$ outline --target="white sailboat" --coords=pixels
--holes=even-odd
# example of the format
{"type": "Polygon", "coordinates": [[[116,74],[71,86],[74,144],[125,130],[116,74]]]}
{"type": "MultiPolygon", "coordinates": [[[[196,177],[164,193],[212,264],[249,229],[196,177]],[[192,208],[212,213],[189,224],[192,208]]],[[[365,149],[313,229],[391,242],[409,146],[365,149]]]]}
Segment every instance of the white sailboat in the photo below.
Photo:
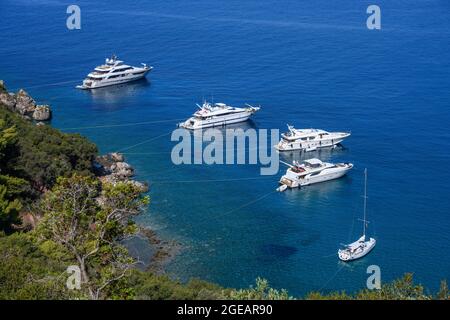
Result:
{"type": "Polygon", "coordinates": [[[338,250],[338,257],[343,261],[350,261],[358,259],[366,255],[374,248],[376,244],[376,240],[374,238],[370,238],[366,241],[366,225],[368,222],[366,219],[367,195],[367,169],[364,170],[365,177],[364,200],[364,208],[363,229],[363,235],[356,241],[350,244],[344,246],[344,248],[338,250]]]}

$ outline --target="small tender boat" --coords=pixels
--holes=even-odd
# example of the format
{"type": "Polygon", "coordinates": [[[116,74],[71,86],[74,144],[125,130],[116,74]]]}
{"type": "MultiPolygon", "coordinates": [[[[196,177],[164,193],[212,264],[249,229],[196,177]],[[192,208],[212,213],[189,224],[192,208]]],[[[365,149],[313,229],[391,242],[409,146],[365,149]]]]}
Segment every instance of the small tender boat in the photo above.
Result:
{"type": "Polygon", "coordinates": [[[93,72],[89,73],[88,75],[81,85],[75,87],[79,89],[92,89],[126,83],[144,78],[148,72],[149,72],[154,68],[145,64],[141,67],[135,67],[124,64],[123,61],[117,59],[117,58],[114,54],[111,58],[107,58],[104,65],[96,67],[93,72]]]}
{"type": "Polygon", "coordinates": [[[314,158],[313,159],[305,160],[301,163],[294,161],[293,165],[280,161],[290,167],[286,170],[286,174],[282,176],[279,182],[281,186],[276,190],[281,192],[286,190],[288,188],[297,188],[303,186],[331,180],[339,178],[345,175],[349,170],[353,168],[353,163],[339,163],[335,164],[321,161],[321,160],[314,158]]]}
{"type": "Polygon", "coordinates": [[[363,229],[363,235],[356,241],[350,244],[346,245],[341,249],[338,250],[338,257],[343,261],[350,261],[358,259],[363,257],[369,253],[376,245],[376,240],[373,238],[366,239],[366,225],[368,222],[366,219],[367,194],[367,168],[365,171],[365,181],[364,204],[364,208],[363,229]]]}
{"type": "Polygon", "coordinates": [[[260,107],[254,107],[247,104],[245,108],[232,107],[222,103],[216,103],[212,104],[205,101],[202,106],[197,104],[198,109],[193,115],[193,116],[184,122],[180,123],[179,126],[183,128],[192,130],[225,125],[246,121],[251,115],[260,110],[260,107]]]}
{"type": "Polygon", "coordinates": [[[319,148],[328,147],[332,147],[342,142],[346,138],[350,136],[350,133],[346,132],[329,132],[319,129],[296,129],[292,126],[288,125],[288,132],[281,134],[282,138],[275,147],[278,151],[292,151],[296,150],[309,151],[314,151],[319,148]]]}

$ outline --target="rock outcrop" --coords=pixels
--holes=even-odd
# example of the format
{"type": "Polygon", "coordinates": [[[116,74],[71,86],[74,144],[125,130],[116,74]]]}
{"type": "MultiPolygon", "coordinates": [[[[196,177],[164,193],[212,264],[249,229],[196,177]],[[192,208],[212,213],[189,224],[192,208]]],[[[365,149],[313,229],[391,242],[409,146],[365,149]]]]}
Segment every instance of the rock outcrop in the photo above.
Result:
{"type": "Polygon", "coordinates": [[[96,173],[102,181],[112,183],[123,182],[127,181],[131,183],[137,187],[143,192],[147,192],[149,189],[148,184],[130,179],[134,176],[134,170],[125,160],[123,155],[119,153],[110,153],[105,155],[97,157],[94,163],[94,168],[96,173]]]}
{"type": "Polygon", "coordinates": [[[0,80],[0,103],[4,105],[13,112],[16,102],[14,94],[9,94],[4,84],[3,80],[0,80]]]}
{"type": "Polygon", "coordinates": [[[0,80],[0,93],[7,91],[5,85],[4,86],[4,81],[2,80],[0,80]]]}
{"type": "Polygon", "coordinates": [[[22,115],[32,115],[36,107],[36,104],[34,100],[25,90],[21,89],[20,89],[18,93],[15,95],[15,99],[16,103],[15,108],[18,113],[22,115]]]}
{"type": "Polygon", "coordinates": [[[128,163],[124,162],[117,162],[111,166],[112,174],[119,178],[120,179],[124,179],[129,178],[134,176],[134,170],[128,163]]]}
{"type": "Polygon", "coordinates": [[[51,119],[51,110],[49,106],[47,105],[37,105],[34,110],[32,116],[33,119],[37,121],[46,121],[51,119]]]}
{"type": "Polygon", "coordinates": [[[51,108],[47,105],[37,105],[34,99],[23,89],[19,90],[16,94],[8,92],[2,80],[0,80],[0,103],[6,106],[10,110],[19,114],[23,117],[29,120],[33,119],[37,121],[47,121],[51,119],[51,108]]]}

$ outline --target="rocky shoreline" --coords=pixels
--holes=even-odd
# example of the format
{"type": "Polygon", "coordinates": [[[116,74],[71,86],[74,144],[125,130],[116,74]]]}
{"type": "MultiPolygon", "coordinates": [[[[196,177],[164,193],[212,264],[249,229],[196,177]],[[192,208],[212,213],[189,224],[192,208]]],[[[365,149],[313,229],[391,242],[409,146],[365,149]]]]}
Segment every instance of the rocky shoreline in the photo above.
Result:
{"type": "MultiPolygon", "coordinates": [[[[135,170],[130,164],[126,162],[123,154],[116,152],[98,156],[93,160],[93,172],[102,183],[110,183],[115,184],[121,182],[126,182],[134,184],[143,194],[149,191],[149,183],[135,180],[135,170]]],[[[2,80],[0,80],[0,105],[4,105],[10,111],[20,115],[26,120],[34,122],[39,126],[45,124],[45,121],[51,120],[52,112],[48,105],[38,105],[35,101],[25,90],[21,89],[16,93],[8,92],[2,80]]],[[[160,238],[155,231],[146,227],[140,226],[139,236],[145,238],[148,244],[155,252],[148,264],[146,268],[148,272],[160,273],[164,273],[163,267],[175,256],[180,249],[180,245],[173,241],[165,241],[160,238]]],[[[23,230],[30,230],[35,227],[39,219],[30,213],[20,215],[22,218],[22,225],[16,228],[23,230]]]]}
{"type": "MultiPolygon", "coordinates": [[[[135,171],[133,167],[125,161],[125,157],[119,153],[115,152],[96,157],[94,164],[94,170],[100,181],[109,183],[128,182],[132,183],[139,188],[142,193],[149,192],[149,187],[148,183],[134,180],[135,171]]],[[[145,269],[149,272],[160,274],[164,273],[164,266],[171,261],[174,256],[178,253],[181,247],[176,241],[166,241],[161,239],[154,230],[147,227],[140,226],[140,230],[138,235],[144,238],[150,247],[155,250],[155,252],[149,261],[145,269]]]]}
{"type": "Polygon", "coordinates": [[[16,93],[8,92],[2,80],[0,80],[0,104],[4,105],[11,111],[20,114],[24,118],[28,120],[34,120],[40,125],[45,123],[42,121],[47,121],[51,120],[52,112],[50,106],[46,105],[38,105],[35,101],[25,90],[21,89],[16,93]]]}
{"type": "Polygon", "coordinates": [[[113,153],[109,153],[105,155],[99,156],[96,158],[93,164],[95,173],[99,178],[102,182],[106,182],[114,184],[120,182],[129,182],[133,184],[140,189],[142,193],[149,192],[149,187],[148,183],[139,181],[132,179],[135,175],[135,171],[133,167],[125,161],[124,155],[115,152],[113,153]]]}
{"type": "Polygon", "coordinates": [[[157,274],[161,274],[165,273],[164,267],[179,253],[182,247],[181,244],[175,241],[168,241],[162,240],[154,230],[145,227],[141,227],[139,234],[143,236],[152,247],[156,250],[145,270],[157,274]]]}

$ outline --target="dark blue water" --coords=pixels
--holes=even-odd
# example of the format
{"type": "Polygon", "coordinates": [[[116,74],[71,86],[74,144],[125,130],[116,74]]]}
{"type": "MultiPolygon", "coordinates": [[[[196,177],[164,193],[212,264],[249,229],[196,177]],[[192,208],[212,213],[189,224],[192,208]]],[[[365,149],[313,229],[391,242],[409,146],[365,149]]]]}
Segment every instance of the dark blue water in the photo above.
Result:
{"type": "Polygon", "coordinates": [[[165,239],[175,239],[184,245],[183,251],[167,267],[169,274],[182,279],[198,277],[232,287],[247,287],[259,276],[266,277],[276,288],[286,288],[295,296],[311,290],[355,290],[365,286],[367,265],[380,265],[383,282],[413,271],[417,280],[434,290],[443,278],[450,279],[450,185],[450,43],[450,2],[442,0],[392,1],[339,0],[331,2],[323,0],[245,1],[122,1],[113,5],[106,1],[77,1],[82,11],[82,30],[69,32],[65,26],[67,1],[3,1],[0,10],[0,76],[12,90],[23,86],[41,103],[50,103],[54,110],[53,125],[69,132],[80,132],[97,143],[102,152],[123,151],[137,170],[138,178],[152,182],[150,208],[138,221],[157,229],[165,239]],[[263,105],[251,125],[257,128],[284,128],[287,122],[303,127],[316,127],[328,130],[352,130],[352,135],[340,149],[311,154],[324,160],[353,162],[356,168],[344,179],[281,194],[273,192],[280,175],[238,181],[234,179],[260,177],[257,165],[225,166],[173,166],[170,157],[172,143],[169,135],[178,119],[185,118],[194,111],[195,103],[212,95],[218,100],[237,106],[245,102],[263,105]],[[74,85],[113,52],[132,64],[146,62],[156,67],[148,80],[127,86],[90,92],[74,90],[74,85]],[[369,171],[369,230],[379,240],[376,249],[365,258],[349,265],[339,263],[335,253],[340,243],[356,239],[362,229],[357,219],[362,213],[363,170],[366,166],[369,171]],[[382,8],[382,31],[369,31],[366,27],[366,7],[375,3],[382,8]]]}

